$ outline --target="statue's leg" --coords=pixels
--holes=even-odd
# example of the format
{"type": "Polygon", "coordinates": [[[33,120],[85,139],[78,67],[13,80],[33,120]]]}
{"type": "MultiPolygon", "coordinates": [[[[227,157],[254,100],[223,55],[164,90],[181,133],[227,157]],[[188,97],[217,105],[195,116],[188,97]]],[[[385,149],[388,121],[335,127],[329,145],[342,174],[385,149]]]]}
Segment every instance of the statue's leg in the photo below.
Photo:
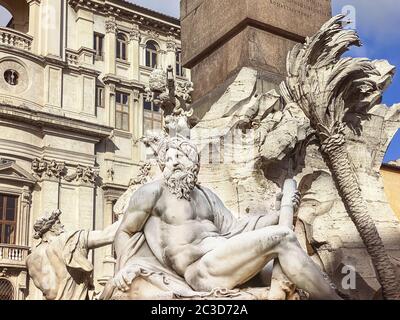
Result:
{"type": "Polygon", "coordinates": [[[330,299],[339,298],[329,284],[318,267],[300,246],[293,231],[286,227],[272,226],[241,234],[224,241],[221,245],[210,251],[195,263],[189,266],[185,274],[185,280],[197,291],[210,291],[216,288],[223,288],[232,289],[244,283],[261,271],[270,260],[278,257],[284,272],[293,283],[310,294],[312,299],[330,299]]]}

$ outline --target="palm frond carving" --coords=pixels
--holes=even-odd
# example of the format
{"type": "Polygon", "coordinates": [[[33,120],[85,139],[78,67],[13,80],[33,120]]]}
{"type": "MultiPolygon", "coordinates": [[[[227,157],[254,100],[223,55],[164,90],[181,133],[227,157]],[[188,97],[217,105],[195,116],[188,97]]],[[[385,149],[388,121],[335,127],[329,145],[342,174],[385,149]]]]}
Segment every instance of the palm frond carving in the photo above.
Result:
{"type": "Polygon", "coordinates": [[[399,293],[395,270],[386,252],[373,220],[368,213],[368,209],[363,197],[349,158],[346,147],[346,116],[350,113],[361,111],[366,112],[379,101],[388,82],[393,75],[393,69],[386,63],[384,72],[379,71],[385,62],[359,58],[341,58],[351,45],[361,46],[361,42],[356,32],[352,30],[343,30],[342,23],[343,15],[337,15],[327,22],[316,35],[307,39],[305,44],[297,44],[288,55],[287,62],[287,80],[281,84],[281,92],[287,103],[296,103],[310,120],[321,145],[321,152],[325,155],[333,177],[336,181],[339,193],[346,207],[348,213],[359,233],[373,262],[385,299],[399,299],[399,293]]]}

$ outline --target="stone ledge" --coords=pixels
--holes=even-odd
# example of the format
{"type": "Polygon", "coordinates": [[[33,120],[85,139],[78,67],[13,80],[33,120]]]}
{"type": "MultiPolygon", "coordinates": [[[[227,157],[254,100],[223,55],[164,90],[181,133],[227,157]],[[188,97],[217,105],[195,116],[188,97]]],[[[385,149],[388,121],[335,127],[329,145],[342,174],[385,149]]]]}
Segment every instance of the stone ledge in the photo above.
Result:
{"type": "Polygon", "coordinates": [[[70,118],[32,110],[25,106],[21,106],[17,107],[12,105],[0,104],[0,117],[3,118],[16,120],[40,127],[51,127],[83,134],[102,139],[109,137],[113,129],[112,127],[93,124],[70,118]]]}

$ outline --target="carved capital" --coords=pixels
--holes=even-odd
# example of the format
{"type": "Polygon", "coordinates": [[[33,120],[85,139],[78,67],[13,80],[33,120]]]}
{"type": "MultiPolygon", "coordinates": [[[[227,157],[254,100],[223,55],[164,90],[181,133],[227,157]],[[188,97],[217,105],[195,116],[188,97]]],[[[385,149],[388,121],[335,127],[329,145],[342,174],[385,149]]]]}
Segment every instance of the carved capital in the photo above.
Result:
{"type": "Polygon", "coordinates": [[[57,178],[61,178],[66,175],[67,171],[66,166],[64,162],[58,162],[54,160],[48,160],[36,158],[32,161],[31,166],[32,171],[34,175],[35,176],[41,178],[45,177],[49,178],[52,177],[57,178]]]}
{"type": "Polygon", "coordinates": [[[141,34],[139,30],[138,29],[134,29],[133,31],[132,29],[129,35],[130,42],[131,41],[140,41],[141,34]]]}
{"type": "Polygon", "coordinates": [[[32,161],[31,165],[31,169],[34,175],[35,176],[40,178],[44,175],[47,170],[47,167],[48,163],[43,158],[39,159],[40,158],[36,158],[32,161]]]}
{"type": "MultiPolygon", "coordinates": [[[[31,167],[34,175],[39,178],[53,178],[62,179],[68,182],[77,181],[81,181],[85,183],[94,184],[98,176],[98,170],[94,168],[88,167],[78,166],[74,173],[68,174],[68,170],[66,166],[65,162],[58,162],[54,160],[46,160],[37,158],[32,161],[31,167]]],[[[27,203],[30,202],[30,196],[27,194],[31,191],[27,191],[26,200],[27,203]]]]}
{"type": "Polygon", "coordinates": [[[115,94],[116,92],[116,88],[115,84],[110,84],[109,86],[110,92],[111,94],[115,94]]]}
{"type": "Polygon", "coordinates": [[[140,98],[140,91],[138,90],[133,90],[133,94],[132,95],[135,102],[139,102],[140,98]]]}
{"type": "Polygon", "coordinates": [[[23,205],[27,206],[31,205],[32,201],[32,194],[30,190],[24,190],[22,194],[22,196],[21,201],[23,205]]]}
{"type": "Polygon", "coordinates": [[[97,168],[88,167],[84,167],[80,165],[78,165],[74,173],[68,175],[63,178],[67,181],[70,182],[76,181],[94,185],[99,175],[98,170],[97,168]]]}
{"type": "Polygon", "coordinates": [[[9,278],[10,274],[9,276],[9,272],[7,268],[2,268],[0,272],[0,277],[7,278],[9,278]]]}
{"type": "Polygon", "coordinates": [[[115,17],[110,17],[106,20],[105,25],[106,29],[106,33],[111,33],[115,34],[117,30],[117,26],[116,22],[115,17]]]}
{"type": "Polygon", "coordinates": [[[177,47],[177,45],[175,41],[175,38],[171,36],[169,36],[166,45],[167,43],[167,51],[170,52],[175,52],[177,47]]]}
{"type": "Polygon", "coordinates": [[[160,35],[157,31],[153,30],[148,30],[147,32],[148,36],[154,39],[158,39],[160,36],[160,35]]]}

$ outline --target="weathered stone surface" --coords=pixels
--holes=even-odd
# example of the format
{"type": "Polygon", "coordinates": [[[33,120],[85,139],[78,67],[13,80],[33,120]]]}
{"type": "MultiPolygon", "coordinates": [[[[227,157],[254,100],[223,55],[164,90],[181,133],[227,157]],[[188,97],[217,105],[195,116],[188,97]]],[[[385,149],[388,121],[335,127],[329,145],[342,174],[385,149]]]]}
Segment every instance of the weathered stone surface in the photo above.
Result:
{"type": "Polygon", "coordinates": [[[300,40],[305,37],[312,34],[319,29],[322,24],[331,17],[331,4],[329,0],[318,1],[314,0],[303,1],[293,0],[202,0],[204,1],[181,0],[182,40],[185,64],[195,59],[206,49],[227,37],[232,30],[244,28],[240,25],[249,25],[251,20],[254,24],[259,24],[261,28],[264,28],[276,33],[281,33],[284,37],[296,39],[300,40]],[[213,23],[209,23],[209,16],[213,16],[213,23]]]}
{"type": "MultiPolygon", "coordinates": [[[[224,146],[224,163],[216,163],[214,157],[209,165],[203,165],[199,180],[206,186],[216,191],[231,210],[239,216],[274,210],[273,195],[279,192],[288,170],[288,155],[294,148],[310,131],[309,123],[302,112],[293,105],[269,107],[277,101],[273,94],[257,92],[257,71],[244,67],[232,84],[192,131],[192,138],[198,141],[203,157],[202,163],[209,161],[209,144],[217,144],[216,150],[222,150],[218,146],[219,136],[226,137],[224,146]],[[252,132],[248,132],[233,140],[228,138],[234,134],[238,134],[237,127],[244,127],[257,117],[259,121],[252,132]],[[255,94],[264,97],[264,100],[254,98],[255,94]]],[[[323,267],[340,288],[343,277],[342,268],[346,265],[354,266],[357,273],[357,290],[343,291],[355,298],[374,298],[379,288],[372,264],[357,231],[348,215],[317,144],[311,140],[304,148],[304,152],[297,155],[297,166],[294,173],[302,195],[296,228],[299,240],[315,261],[323,267]]],[[[399,120],[399,105],[389,108],[383,105],[376,105],[361,122],[362,135],[347,128],[348,143],[347,150],[353,163],[362,190],[362,194],[368,204],[368,211],[377,226],[386,248],[392,258],[396,260],[400,247],[400,232],[399,221],[395,216],[387,201],[379,171],[381,163],[389,142],[400,125],[399,120]]]]}
{"type": "MultiPolygon", "coordinates": [[[[232,1],[224,0],[183,0],[181,4],[182,34],[182,48],[184,64],[192,69],[192,80],[197,85],[192,99],[196,101],[222,84],[225,80],[234,75],[243,67],[251,67],[281,75],[285,75],[285,61],[287,53],[295,43],[304,41],[305,37],[314,33],[331,15],[330,0],[319,1],[311,0],[307,1],[281,0],[236,0],[232,1]],[[208,22],[212,15],[212,23],[208,22]]],[[[275,77],[270,77],[273,82],[275,77]]]]}

